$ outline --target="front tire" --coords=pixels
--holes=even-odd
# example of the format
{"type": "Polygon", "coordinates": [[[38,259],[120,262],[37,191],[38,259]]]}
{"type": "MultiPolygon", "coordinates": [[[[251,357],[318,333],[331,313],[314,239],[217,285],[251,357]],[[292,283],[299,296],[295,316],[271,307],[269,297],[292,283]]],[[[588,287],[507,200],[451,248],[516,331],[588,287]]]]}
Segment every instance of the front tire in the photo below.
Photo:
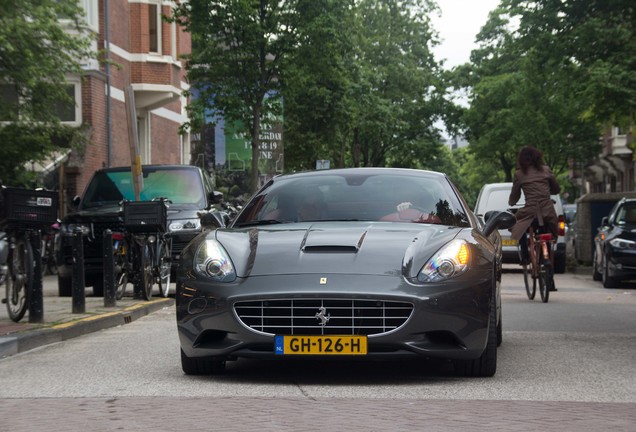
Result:
{"type": "Polygon", "coordinates": [[[158,278],[160,295],[165,298],[167,298],[169,294],[171,273],[171,267],[172,263],[171,258],[171,248],[170,243],[172,242],[168,239],[165,239],[162,243],[159,253],[159,273],[158,278]]]}
{"type": "Polygon", "coordinates": [[[592,266],[593,264],[592,272],[592,276],[594,281],[602,281],[602,275],[599,270],[598,268],[597,259],[597,254],[594,250],[592,266]]]}
{"type": "Polygon", "coordinates": [[[58,293],[59,297],[72,297],[72,277],[60,276],[58,273],[58,293]]]}
{"type": "Polygon", "coordinates": [[[8,314],[12,321],[19,322],[24,316],[28,307],[29,292],[30,292],[33,279],[33,253],[31,243],[23,238],[16,239],[15,246],[9,253],[8,272],[6,279],[6,301],[8,314]]]}
{"type": "Polygon", "coordinates": [[[457,372],[463,376],[470,377],[492,377],[496,373],[497,363],[497,346],[498,342],[497,333],[497,315],[495,293],[491,295],[491,302],[489,318],[488,335],[486,346],[481,356],[474,360],[460,360],[455,362],[455,368],[457,372]]]}
{"type": "Polygon", "coordinates": [[[604,288],[615,288],[618,286],[618,282],[617,278],[611,277],[609,275],[609,268],[608,259],[606,256],[604,259],[604,270],[602,276],[602,281],[604,288]]]}
{"type": "Polygon", "coordinates": [[[154,280],[153,271],[154,253],[154,249],[147,244],[145,244],[140,248],[142,249],[140,259],[140,270],[139,274],[142,297],[146,300],[150,300],[152,296],[152,291],[154,280]]]}

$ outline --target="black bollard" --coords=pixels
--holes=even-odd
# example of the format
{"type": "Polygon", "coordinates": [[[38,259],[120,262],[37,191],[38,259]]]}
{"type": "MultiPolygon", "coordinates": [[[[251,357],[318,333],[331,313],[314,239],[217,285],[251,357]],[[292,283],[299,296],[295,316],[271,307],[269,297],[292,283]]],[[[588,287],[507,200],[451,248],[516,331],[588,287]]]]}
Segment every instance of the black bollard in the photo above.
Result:
{"type": "Polygon", "coordinates": [[[85,313],[85,283],[84,264],[83,241],[81,230],[78,229],[73,235],[72,250],[73,261],[72,280],[72,313],[76,313],[80,314],[85,313]]]}
{"type": "Polygon", "coordinates": [[[28,304],[29,316],[28,321],[31,323],[41,323],[44,321],[43,316],[43,291],[42,268],[42,261],[41,257],[42,251],[42,238],[40,230],[29,230],[27,233],[27,239],[31,244],[33,255],[33,281],[27,281],[27,286],[30,291],[29,296],[29,306],[28,304]]]}
{"type": "Polygon", "coordinates": [[[104,296],[104,307],[112,307],[116,306],[115,288],[114,279],[115,266],[114,265],[114,255],[112,231],[108,229],[106,229],[103,234],[103,274],[104,296]]]}

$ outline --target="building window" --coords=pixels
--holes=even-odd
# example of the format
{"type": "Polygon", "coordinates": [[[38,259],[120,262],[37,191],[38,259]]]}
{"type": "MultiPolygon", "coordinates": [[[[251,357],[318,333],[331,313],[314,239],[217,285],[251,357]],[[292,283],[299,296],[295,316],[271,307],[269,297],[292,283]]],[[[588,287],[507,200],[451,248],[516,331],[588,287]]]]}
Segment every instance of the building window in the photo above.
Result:
{"type": "Polygon", "coordinates": [[[154,53],[161,54],[161,7],[160,3],[151,3],[148,5],[149,9],[148,17],[149,35],[149,52],[154,53]]]}
{"type": "MultiPolygon", "coordinates": [[[[39,92],[34,90],[34,95],[31,101],[34,106],[49,110],[57,116],[62,123],[72,126],[79,126],[81,123],[81,85],[79,81],[74,82],[69,82],[64,86],[64,90],[70,99],[64,100],[57,99],[52,102],[44,97],[38,97],[39,94],[44,95],[49,93],[45,91],[39,92]]],[[[19,117],[20,98],[16,87],[11,85],[0,85],[0,117],[0,121],[8,122],[17,121],[19,117]]]]}
{"type": "Polygon", "coordinates": [[[64,123],[79,124],[78,120],[80,113],[78,107],[80,106],[77,102],[79,98],[76,93],[80,85],[69,84],[65,86],[66,94],[71,98],[71,101],[58,101],[54,103],[53,111],[60,119],[64,123]]]}
{"type": "Polygon", "coordinates": [[[98,0],[81,0],[81,5],[85,12],[85,17],[87,24],[92,30],[97,31],[99,30],[98,0]]]}

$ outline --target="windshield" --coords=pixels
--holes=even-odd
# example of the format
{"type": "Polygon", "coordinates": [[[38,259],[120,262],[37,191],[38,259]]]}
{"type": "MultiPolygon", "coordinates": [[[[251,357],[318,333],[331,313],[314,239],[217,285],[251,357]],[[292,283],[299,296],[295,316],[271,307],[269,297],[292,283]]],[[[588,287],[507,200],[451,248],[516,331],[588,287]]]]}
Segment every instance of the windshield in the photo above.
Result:
{"type": "Polygon", "coordinates": [[[444,177],[436,176],[415,175],[411,173],[399,174],[392,172],[383,174],[348,171],[342,174],[329,174],[292,176],[279,179],[253,198],[233,224],[237,227],[250,225],[309,221],[385,221],[439,224],[461,226],[469,226],[469,219],[449,182],[444,177]],[[402,209],[398,211],[399,204],[403,204],[402,209]]]}
{"type": "Polygon", "coordinates": [[[632,203],[628,203],[620,207],[617,213],[616,222],[620,224],[636,224],[636,202],[632,203]]]}
{"type": "MultiPolygon", "coordinates": [[[[205,194],[201,180],[196,170],[186,169],[143,169],[143,188],[140,194],[140,201],[146,201],[161,197],[167,197],[173,204],[191,206],[197,208],[205,208],[205,194]]],[[[135,200],[131,171],[99,171],[93,178],[87,188],[80,208],[87,208],[118,204],[123,200],[135,200]]]]}

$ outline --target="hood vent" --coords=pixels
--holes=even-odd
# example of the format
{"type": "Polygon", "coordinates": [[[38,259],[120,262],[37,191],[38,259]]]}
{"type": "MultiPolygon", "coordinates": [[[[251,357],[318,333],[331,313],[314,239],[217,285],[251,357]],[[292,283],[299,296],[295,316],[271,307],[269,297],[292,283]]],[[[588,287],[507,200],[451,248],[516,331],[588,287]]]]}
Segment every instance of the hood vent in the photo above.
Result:
{"type": "Polygon", "coordinates": [[[360,232],[341,231],[343,232],[334,231],[308,230],[302,243],[301,248],[303,252],[310,253],[356,253],[360,250],[367,233],[366,229],[360,232]]]}

